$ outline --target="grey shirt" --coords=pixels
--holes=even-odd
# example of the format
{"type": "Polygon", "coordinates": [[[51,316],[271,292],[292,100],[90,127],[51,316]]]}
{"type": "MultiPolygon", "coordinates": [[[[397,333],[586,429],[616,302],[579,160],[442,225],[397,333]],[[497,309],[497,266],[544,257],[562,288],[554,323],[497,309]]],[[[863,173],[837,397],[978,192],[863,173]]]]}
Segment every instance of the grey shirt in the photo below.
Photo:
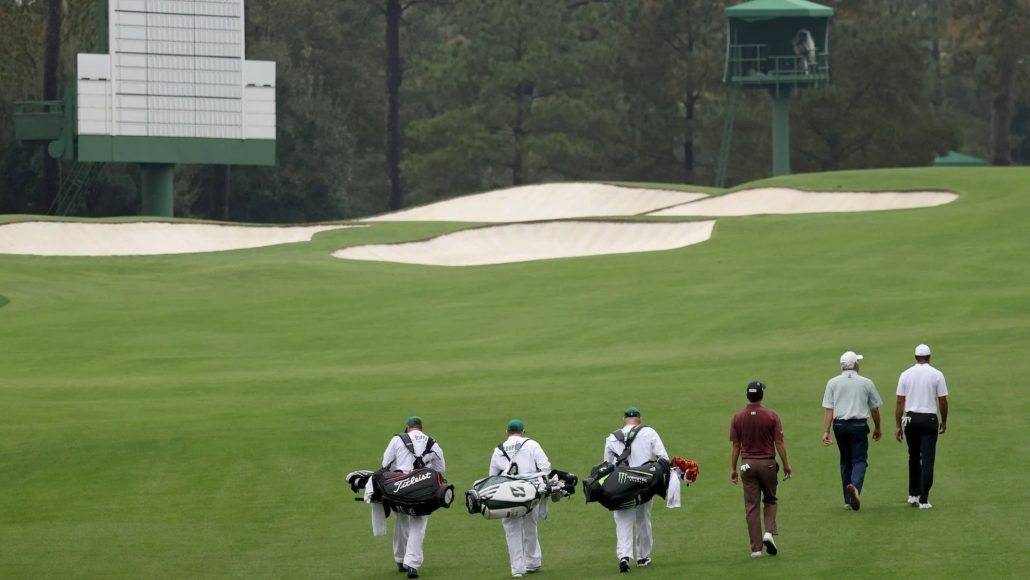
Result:
{"type": "Polygon", "coordinates": [[[882,404],[882,400],[873,382],[852,370],[846,370],[840,375],[828,380],[823,401],[824,408],[833,410],[834,420],[868,419],[871,408],[879,408],[882,404]]]}

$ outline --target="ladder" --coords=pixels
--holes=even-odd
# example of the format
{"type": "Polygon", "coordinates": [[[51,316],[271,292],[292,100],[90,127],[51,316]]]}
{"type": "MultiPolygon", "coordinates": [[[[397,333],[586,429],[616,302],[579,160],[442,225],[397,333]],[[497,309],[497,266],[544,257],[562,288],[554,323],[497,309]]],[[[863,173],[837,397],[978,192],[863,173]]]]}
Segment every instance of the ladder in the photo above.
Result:
{"type": "Polygon", "coordinates": [[[70,171],[65,177],[62,182],[60,191],[52,203],[48,211],[49,215],[67,216],[77,209],[80,197],[89,187],[101,168],[101,163],[73,163],[70,171]]]}
{"type": "Polygon", "coordinates": [[[734,122],[739,90],[738,86],[730,85],[727,88],[724,123],[722,138],[718,160],[716,182],[716,187],[725,188],[727,169],[731,145],[734,122]]]}

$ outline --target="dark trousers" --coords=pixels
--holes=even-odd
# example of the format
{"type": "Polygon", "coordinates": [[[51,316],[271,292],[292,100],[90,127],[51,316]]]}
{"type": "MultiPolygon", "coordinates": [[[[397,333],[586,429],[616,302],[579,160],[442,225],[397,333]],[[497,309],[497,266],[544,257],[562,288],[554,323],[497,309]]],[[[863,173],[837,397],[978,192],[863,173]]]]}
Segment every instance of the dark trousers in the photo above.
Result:
{"type": "Polygon", "coordinates": [[[775,535],[779,533],[776,522],[777,506],[777,500],[776,496],[778,467],[774,459],[744,459],[741,466],[748,465],[749,469],[741,471],[744,493],[745,513],[751,545],[752,552],[758,552],[762,550],[763,544],[762,539],[763,535],[762,524],[759,513],[759,504],[764,500],[764,521],[766,531],[775,535]]]}
{"type": "Polygon", "coordinates": [[[920,503],[928,503],[928,495],[933,483],[935,455],[938,436],[938,419],[936,414],[916,413],[909,413],[911,420],[905,429],[909,456],[908,464],[909,470],[909,496],[919,496],[920,503]]]}
{"type": "Polygon", "coordinates": [[[845,504],[849,499],[845,488],[850,484],[854,484],[861,494],[868,465],[868,437],[870,430],[865,420],[838,421],[834,420],[833,428],[839,450],[841,479],[845,504]]]}

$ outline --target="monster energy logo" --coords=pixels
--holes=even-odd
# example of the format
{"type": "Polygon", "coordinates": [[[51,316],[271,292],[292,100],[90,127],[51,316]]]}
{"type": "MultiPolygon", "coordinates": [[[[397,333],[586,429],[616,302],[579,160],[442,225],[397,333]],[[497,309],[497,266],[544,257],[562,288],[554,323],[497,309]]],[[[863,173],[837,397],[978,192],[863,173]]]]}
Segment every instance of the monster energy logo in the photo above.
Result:
{"type": "Polygon", "coordinates": [[[651,474],[639,471],[623,471],[618,473],[618,480],[620,484],[624,484],[628,481],[636,483],[648,483],[651,474]],[[634,474],[642,474],[648,477],[641,477],[638,475],[631,475],[634,474]]]}

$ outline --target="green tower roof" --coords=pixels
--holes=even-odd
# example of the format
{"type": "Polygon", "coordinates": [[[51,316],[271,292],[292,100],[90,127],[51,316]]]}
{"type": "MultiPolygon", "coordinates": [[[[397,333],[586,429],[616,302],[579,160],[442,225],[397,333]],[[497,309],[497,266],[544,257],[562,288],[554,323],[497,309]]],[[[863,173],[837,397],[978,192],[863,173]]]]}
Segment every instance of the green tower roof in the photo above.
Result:
{"type": "Polygon", "coordinates": [[[833,15],[833,8],[805,0],[753,0],[744,3],[726,8],[725,15],[730,18],[761,19],[780,17],[829,17],[833,15]]]}

